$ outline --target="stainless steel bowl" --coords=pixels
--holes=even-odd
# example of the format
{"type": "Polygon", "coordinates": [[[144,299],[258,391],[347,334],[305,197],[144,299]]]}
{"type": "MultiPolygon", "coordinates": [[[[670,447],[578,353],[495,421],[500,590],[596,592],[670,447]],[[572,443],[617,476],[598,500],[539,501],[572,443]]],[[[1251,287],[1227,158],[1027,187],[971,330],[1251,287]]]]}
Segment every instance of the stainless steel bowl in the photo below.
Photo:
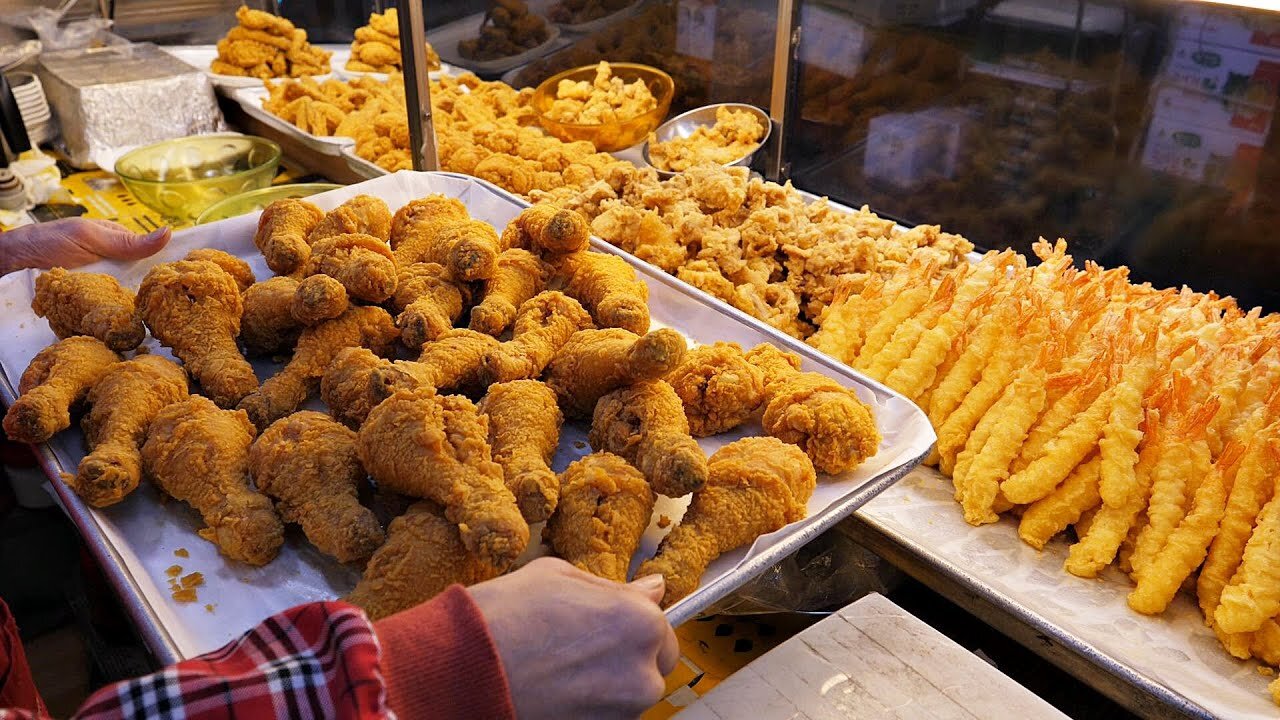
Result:
{"type": "MultiPolygon", "coordinates": [[[[675,138],[689,137],[700,126],[711,127],[715,125],[717,108],[723,107],[752,113],[761,121],[765,129],[765,133],[754,150],[733,162],[725,163],[724,167],[743,166],[749,165],[755,154],[769,139],[773,125],[768,115],[761,109],[752,105],[739,103],[721,103],[704,106],[685,112],[663,123],[652,133],[656,142],[665,142],[675,138]]],[[[658,169],[652,165],[649,155],[650,140],[646,139],[641,149],[643,160],[654,169],[662,179],[668,179],[680,173],[658,169]]]]}

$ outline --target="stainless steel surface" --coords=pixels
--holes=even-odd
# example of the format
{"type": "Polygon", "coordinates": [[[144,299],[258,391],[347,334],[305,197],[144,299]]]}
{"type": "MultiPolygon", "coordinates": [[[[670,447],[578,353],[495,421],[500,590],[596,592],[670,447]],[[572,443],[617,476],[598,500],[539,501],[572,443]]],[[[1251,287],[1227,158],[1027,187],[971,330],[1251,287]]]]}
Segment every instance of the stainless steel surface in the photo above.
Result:
{"type": "Polygon", "coordinates": [[[776,140],[769,149],[764,175],[770,180],[781,181],[789,175],[789,168],[785,162],[785,141],[791,94],[787,93],[792,81],[795,53],[799,43],[801,28],[797,21],[799,16],[799,4],[791,0],[778,0],[770,99],[770,116],[778,131],[776,140]]]}
{"type": "Polygon", "coordinates": [[[845,526],[859,543],[996,629],[1141,717],[1154,719],[1185,718],[1215,718],[1212,713],[1166,686],[1151,679],[1134,668],[1121,664],[1035,610],[994,591],[978,576],[932,553],[929,549],[889,531],[866,513],[854,513],[845,526]]]}
{"type": "Polygon", "coordinates": [[[433,124],[428,63],[426,59],[425,19],[422,3],[410,2],[399,8],[398,19],[401,42],[402,63],[410,141],[410,153],[415,171],[433,171],[439,168],[433,124]]]}
{"type": "MultiPolygon", "coordinates": [[[[699,127],[712,127],[716,123],[716,111],[722,107],[749,112],[757,117],[765,129],[765,133],[756,148],[741,158],[724,164],[727,167],[749,165],[754,156],[769,140],[772,130],[772,124],[768,115],[761,109],[752,105],[740,103],[717,103],[693,109],[669,119],[657,128],[653,134],[655,140],[659,143],[690,136],[699,127]]],[[[653,165],[649,157],[650,140],[646,140],[641,147],[641,155],[646,164],[653,165]]],[[[668,179],[680,173],[654,168],[661,179],[668,179]]]]}

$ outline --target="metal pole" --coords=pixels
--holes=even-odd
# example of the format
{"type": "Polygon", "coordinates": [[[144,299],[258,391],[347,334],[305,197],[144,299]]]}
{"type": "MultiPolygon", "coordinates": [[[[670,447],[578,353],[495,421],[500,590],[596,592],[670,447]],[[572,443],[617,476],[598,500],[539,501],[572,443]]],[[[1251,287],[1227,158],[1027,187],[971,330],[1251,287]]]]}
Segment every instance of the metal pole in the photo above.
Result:
{"type": "Polygon", "coordinates": [[[765,174],[768,179],[781,182],[790,173],[784,154],[787,119],[789,110],[788,89],[791,83],[794,53],[798,43],[801,30],[796,15],[798,4],[792,0],[778,0],[774,55],[769,113],[773,126],[772,132],[773,142],[766,159],[765,174]]]}
{"type": "Polygon", "coordinates": [[[433,124],[430,97],[429,73],[425,49],[425,23],[422,0],[409,0],[398,4],[398,19],[401,43],[402,63],[410,144],[409,150],[415,171],[433,171],[439,169],[433,124]]]}

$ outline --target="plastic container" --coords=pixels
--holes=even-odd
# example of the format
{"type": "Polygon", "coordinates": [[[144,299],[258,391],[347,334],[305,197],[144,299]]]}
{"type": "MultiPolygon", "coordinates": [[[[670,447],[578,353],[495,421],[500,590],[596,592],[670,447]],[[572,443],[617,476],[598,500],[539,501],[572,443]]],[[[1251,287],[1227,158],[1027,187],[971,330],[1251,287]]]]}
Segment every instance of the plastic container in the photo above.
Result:
{"type": "Polygon", "coordinates": [[[114,170],[129,190],[143,203],[177,224],[190,224],[205,210],[222,199],[269,186],[276,174],[281,156],[281,148],[275,143],[259,136],[197,136],[165,141],[133,150],[118,159],[114,170]]]}
{"type": "Polygon", "coordinates": [[[583,66],[556,74],[539,85],[534,94],[533,107],[539,114],[540,125],[550,134],[566,142],[589,141],[601,152],[614,152],[633,146],[645,140],[649,133],[656,129],[667,115],[674,95],[674,83],[668,74],[652,66],[630,63],[609,63],[614,75],[629,84],[639,79],[647,85],[657,102],[657,107],[647,112],[618,122],[602,124],[581,124],[561,122],[550,118],[547,114],[556,98],[556,90],[561,80],[590,81],[595,77],[597,65],[583,66]]]}

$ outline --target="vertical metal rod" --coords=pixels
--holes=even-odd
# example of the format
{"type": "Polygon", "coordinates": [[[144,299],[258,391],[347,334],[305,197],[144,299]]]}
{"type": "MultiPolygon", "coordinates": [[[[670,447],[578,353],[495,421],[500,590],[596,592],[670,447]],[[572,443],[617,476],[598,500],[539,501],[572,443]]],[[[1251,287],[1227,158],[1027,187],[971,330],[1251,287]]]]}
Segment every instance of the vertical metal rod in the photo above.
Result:
{"type": "Polygon", "coordinates": [[[773,143],[766,159],[765,174],[769,180],[780,181],[790,172],[785,162],[785,140],[789,104],[788,91],[791,79],[794,51],[799,41],[800,26],[796,19],[797,4],[792,0],[778,0],[769,114],[774,126],[772,130],[773,143]]]}
{"type": "Polygon", "coordinates": [[[410,0],[398,4],[398,19],[401,43],[402,63],[410,144],[409,149],[415,171],[433,171],[439,169],[430,97],[429,71],[425,51],[425,21],[422,0],[410,0]]]}

